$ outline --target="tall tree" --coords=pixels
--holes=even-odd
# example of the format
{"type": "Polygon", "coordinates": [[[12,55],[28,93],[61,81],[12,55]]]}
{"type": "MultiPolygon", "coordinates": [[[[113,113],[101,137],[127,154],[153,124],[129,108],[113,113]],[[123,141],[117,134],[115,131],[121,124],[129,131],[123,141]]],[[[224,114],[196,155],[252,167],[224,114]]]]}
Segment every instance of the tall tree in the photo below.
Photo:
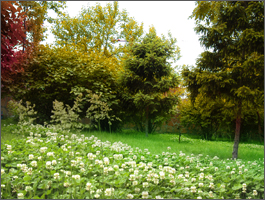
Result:
{"type": "Polygon", "coordinates": [[[169,116],[171,110],[178,100],[176,93],[169,92],[170,88],[176,88],[178,85],[178,79],[171,66],[169,59],[179,59],[179,48],[175,45],[176,39],[172,38],[169,33],[169,39],[166,39],[163,35],[162,38],[157,36],[155,29],[151,27],[148,34],[139,42],[133,43],[124,62],[125,68],[125,72],[122,76],[122,83],[125,87],[124,100],[129,113],[133,116],[136,116],[145,119],[145,131],[147,137],[150,130],[150,124],[155,122],[158,117],[169,116]]]}
{"type": "Polygon", "coordinates": [[[43,26],[44,22],[47,21],[51,23],[56,19],[54,19],[48,16],[48,10],[52,10],[59,16],[63,15],[61,9],[65,9],[66,2],[62,1],[18,1],[21,8],[25,13],[24,23],[23,25],[25,30],[26,36],[29,43],[24,43],[24,47],[30,46],[37,47],[39,43],[45,39],[47,37],[43,34],[47,31],[47,28],[43,26]]]}
{"type": "Polygon", "coordinates": [[[81,11],[78,16],[72,18],[67,14],[64,13],[63,16],[54,21],[54,25],[52,29],[52,32],[55,36],[56,41],[55,42],[56,45],[68,47],[70,49],[83,52],[103,52],[107,57],[115,55],[118,56],[120,52],[124,51],[127,45],[119,45],[118,47],[114,45],[117,41],[117,39],[124,39],[128,42],[131,42],[140,38],[143,33],[143,24],[139,25],[133,18],[128,16],[128,14],[125,10],[121,11],[119,9],[117,0],[113,4],[109,3],[103,8],[98,2],[96,6],[88,7],[83,7],[81,11]]]}
{"type": "Polygon", "coordinates": [[[183,72],[184,77],[195,77],[192,81],[187,82],[188,88],[195,93],[204,93],[214,98],[223,97],[227,102],[231,102],[234,106],[234,115],[236,123],[234,145],[232,155],[233,159],[238,157],[238,149],[242,116],[242,110],[244,102],[249,102],[257,107],[257,103],[264,94],[264,13],[264,1],[234,1],[208,2],[202,1],[196,3],[196,7],[191,16],[195,18],[197,24],[195,30],[198,34],[202,34],[200,39],[201,43],[208,51],[203,52],[197,62],[197,66],[198,70],[192,72],[186,68],[183,72]]]}

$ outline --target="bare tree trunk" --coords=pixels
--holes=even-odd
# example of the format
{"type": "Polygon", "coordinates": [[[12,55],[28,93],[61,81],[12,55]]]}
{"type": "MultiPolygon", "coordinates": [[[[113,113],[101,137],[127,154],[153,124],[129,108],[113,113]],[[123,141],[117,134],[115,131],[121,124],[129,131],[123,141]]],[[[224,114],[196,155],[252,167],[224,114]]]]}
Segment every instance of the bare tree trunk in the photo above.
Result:
{"type": "Polygon", "coordinates": [[[148,117],[149,108],[147,105],[146,110],[146,116],[145,127],[146,137],[148,137],[148,129],[149,125],[148,127],[149,122],[148,124],[149,120],[148,117]]]}
{"type": "Polygon", "coordinates": [[[241,120],[241,103],[238,104],[240,104],[238,109],[239,109],[237,114],[236,123],[236,128],[235,133],[234,144],[233,148],[232,157],[234,159],[236,158],[237,160],[238,156],[238,152],[239,140],[240,136],[241,120]]]}
{"type": "Polygon", "coordinates": [[[261,120],[259,112],[257,110],[258,120],[258,132],[260,141],[262,142],[261,134],[262,135],[264,135],[262,130],[261,127],[260,123],[261,125],[261,120]]]}

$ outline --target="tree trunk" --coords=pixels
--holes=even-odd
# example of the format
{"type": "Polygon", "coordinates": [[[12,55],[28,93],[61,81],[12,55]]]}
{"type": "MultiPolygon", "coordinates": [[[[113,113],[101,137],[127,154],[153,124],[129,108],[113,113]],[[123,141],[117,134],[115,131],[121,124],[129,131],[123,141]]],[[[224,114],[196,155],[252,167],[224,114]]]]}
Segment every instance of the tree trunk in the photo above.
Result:
{"type": "Polygon", "coordinates": [[[235,133],[234,144],[233,148],[232,157],[234,159],[236,158],[237,160],[238,156],[238,152],[239,140],[240,136],[241,120],[241,106],[240,104],[240,108],[239,108],[236,120],[236,128],[235,133]]]}
{"type": "Polygon", "coordinates": [[[258,132],[260,141],[262,142],[261,134],[262,135],[264,135],[262,130],[261,127],[261,120],[259,112],[257,110],[258,120],[258,132]]]}
{"type": "Polygon", "coordinates": [[[148,124],[149,120],[148,116],[149,108],[147,105],[146,110],[146,118],[145,127],[146,137],[148,137],[148,131],[149,125],[148,127],[149,122],[148,124]]]}

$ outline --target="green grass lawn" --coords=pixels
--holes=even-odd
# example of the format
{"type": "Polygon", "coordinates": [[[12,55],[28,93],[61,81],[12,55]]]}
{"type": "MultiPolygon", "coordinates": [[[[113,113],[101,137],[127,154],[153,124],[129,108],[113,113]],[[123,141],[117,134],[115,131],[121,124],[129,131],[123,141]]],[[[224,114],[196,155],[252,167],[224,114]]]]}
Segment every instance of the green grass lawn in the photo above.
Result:
{"type": "MultiPolygon", "coordinates": [[[[138,147],[143,150],[147,148],[149,152],[153,154],[160,154],[167,151],[167,147],[171,147],[170,151],[178,153],[181,151],[187,155],[194,154],[194,155],[203,154],[204,156],[208,155],[211,157],[217,156],[221,159],[226,159],[232,157],[233,142],[215,141],[208,141],[200,139],[196,139],[191,137],[187,134],[182,134],[180,144],[178,134],[150,134],[147,138],[144,133],[137,132],[132,130],[125,130],[120,133],[97,132],[93,131],[94,132],[82,131],[81,133],[88,137],[93,135],[104,141],[116,142],[120,141],[129,145],[133,147],[133,148],[138,147]]],[[[250,160],[248,161],[256,160],[264,158],[264,145],[256,144],[240,143],[239,146],[238,158],[244,160],[250,160]]],[[[7,141],[13,139],[18,139],[22,137],[22,135],[16,134],[11,134],[16,127],[16,125],[7,126],[11,121],[6,120],[2,120],[1,129],[1,138],[2,142],[7,141]]]]}
{"type": "MultiPolygon", "coordinates": [[[[138,147],[143,150],[148,149],[150,153],[155,154],[160,154],[167,151],[167,147],[171,147],[170,151],[178,153],[181,151],[187,155],[193,154],[196,155],[200,154],[207,155],[211,157],[217,156],[221,159],[226,159],[232,157],[233,142],[213,141],[209,141],[198,139],[193,139],[189,138],[189,135],[182,135],[180,143],[179,142],[179,136],[172,134],[151,134],[147,137],[145,137],[145,133],[141,133],[134,131],[129,131],[127,130],[121,133],[113,133],[111,134],[107,132],[82,132],[83,135],[89,136],[93,135],[97,137],[103,141],[108,141],[112,142],[119,141],[126,143],[134,148],[138,147]]],[[[256,160],[264,158],[264,145],[242,143],[239,145],[239,149],[238,158],[244,160],[256,160]]]]}

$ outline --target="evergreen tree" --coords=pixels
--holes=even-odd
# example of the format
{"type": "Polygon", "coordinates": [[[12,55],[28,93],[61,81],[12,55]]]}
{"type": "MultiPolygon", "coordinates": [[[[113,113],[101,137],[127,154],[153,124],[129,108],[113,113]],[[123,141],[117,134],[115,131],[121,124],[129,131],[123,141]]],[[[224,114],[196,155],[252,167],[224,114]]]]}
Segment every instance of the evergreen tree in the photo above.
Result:
{"type": "Polygon", "coordinates": [[[197,24],[195,30],[198,34],[202,34],[200,40],[202,45],[206,47],[207,51],[203,52],[197,62],[197,69],[192,71],[187,68],[184,69],[182,73],[186,81],[188,88],[192,93],[193,99],[197,96],[198,93],[204,94],[214,99],[218,98],[222,98],[233,105],[234,116],[236,123],[235,137],[232,157],[237,159],[241,124],[243,109],[243,105],[247,103],[254,109],[258,110],[263,107],[264,88],[264,1],[233,1],[203,2],[196,2],[197,6],[194,10],[191,16],[195,18],[197,24]]]}
{"type": "Polygon", "coordinates": [[[125,72],[122,77],[122,84],[125,88],[124,95],[124,101],[127,111],[132,118],[137,117],[138,127],[140,126],[140,130],[143,131],[140,125],[144,124],[146,135],[154,130],[155,125],[169,117],[173,107],[178,100],[176,93],[169,92],[170,88],[176,88],[179,82],[177,77],[174,73],[170,63],[169,59],[179,59],[179,48],[175,45],[176,39],[171,38],[169,33],[170,39],[166,39],[164,36],[161,38],[157,36],[155,29],[152,26],[149,31],[140,43],[136,43],[132,44],[129,53],[125,59],[125,72]],[[175,58],[176,54],[178,58],[175,58]],[[145,123],[141,122],[145,121],[145,123]]]}

